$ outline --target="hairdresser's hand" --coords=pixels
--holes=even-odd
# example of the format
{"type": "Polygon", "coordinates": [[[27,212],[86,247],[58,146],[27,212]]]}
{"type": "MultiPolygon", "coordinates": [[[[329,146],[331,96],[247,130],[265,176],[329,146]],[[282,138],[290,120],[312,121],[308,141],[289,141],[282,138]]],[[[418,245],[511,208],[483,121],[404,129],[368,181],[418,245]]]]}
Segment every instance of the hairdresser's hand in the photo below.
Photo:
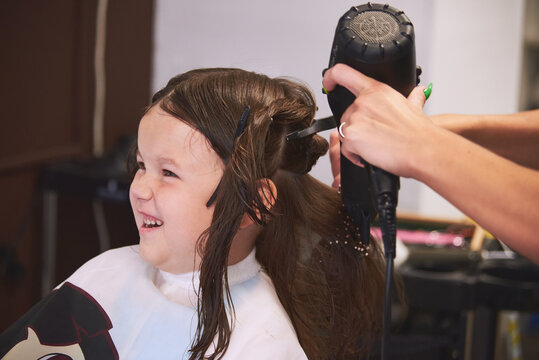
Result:
{"type": "MultiPolygon", "coordinates": [[[[422,111],[422,107],[425,103],[424,86],[418,86],[412,91],[407,99],[390,87],[364,75],[348,66],[342,64],[338,64],[326,71],[323,80],[323,85],[328,91],[332,91],[337,85],[344,86],[356,96],[354,103],[346,110],[341,119],[341,124],[344,123],[342,131],[345,137],[340,139],[342,143],[342,153],[355,164],[361,166],[360,157],[372,164],[400,176],[413,177],[415,167],[413,159],[416,153],[424,150],[429,138],[429,132],[436,128],[429,119],[422,111]]],[[[339,173],[338,147],[338,135],[332,135],[330,150],[333,174],[339,173]]],[[[337,178],[333,185],[338,187],[337,178]]]]}

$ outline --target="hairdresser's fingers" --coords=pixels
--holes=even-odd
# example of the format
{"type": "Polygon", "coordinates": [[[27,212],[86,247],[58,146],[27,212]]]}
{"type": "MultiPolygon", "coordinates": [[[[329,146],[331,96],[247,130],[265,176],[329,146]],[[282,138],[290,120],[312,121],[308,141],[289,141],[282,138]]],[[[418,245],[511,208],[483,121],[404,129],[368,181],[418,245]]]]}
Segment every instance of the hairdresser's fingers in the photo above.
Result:
{"type": "Polygon", "coordinates": [[[325,72],[323,79],[323,86],[328,91],[333,91],[338,84],[346,88],[356,96],[358,96],[360,92],[373,87],[380,83],[377,81],[344,64],[337,64],[325,72]]]}
{"type": "Polygon", "coordinates": [[[426,88],[425,86],[416,86],[408,96],[408,99],[411,104],[417,108],[421,110],[426,102],[426,98],[424,92],[426,88]]]}
{"type": "Polygon", "coordinates": [[[341,148],[340,139],[337,131],[333,131],[330,135],[330,142],[329,153],[331,166],[332,174],[334,178],[332,183],[332,187],[339,189],[341,181],[340,168],[340,158],[341,148]]]}
{"type": "Polygon", "coordinates": [[[340,173],[340,141],[338,131],[333,131],[330,135],[330,143],[329,152],[332,174],[335,179],[340,173]]]}
{"type": "Polygon", "coordinates": [[[335,176],[333,181],[332,183],[332,187],[336,189],[340,189],[339,188],[341,184],[341,177],[340,173],[335,176]]]}
{"type": "MultiPolygon", "coordinates": [[[[359,167],[364,167],[364,165],[362,162],[362,158],[357,154],[357,150],[346,146],[343,146],[341,152],[342,150],[342,155],[346,157],[349,160],[355,165],[359,167]]],[[[350,142],[347,143],[350,144],[350,142]]]]}

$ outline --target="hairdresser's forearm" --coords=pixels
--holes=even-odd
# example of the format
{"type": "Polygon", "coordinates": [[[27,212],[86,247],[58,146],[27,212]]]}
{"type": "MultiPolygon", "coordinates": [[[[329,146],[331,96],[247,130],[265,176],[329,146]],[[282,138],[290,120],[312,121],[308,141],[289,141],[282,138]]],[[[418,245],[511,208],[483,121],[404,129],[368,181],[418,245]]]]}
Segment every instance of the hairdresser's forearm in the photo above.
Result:
{"type": "Polygon", "coordinates": [[[533,110],[513,114],[501,115],[469,115],[449,114],[430,116],[434,123],[462,136],[510,160],[534,169],[539,169],[539,110],[533,110]]]}
{"type": "Polygon", "coordinates": [[[469,141],[443,129],[437,128],[424,148],[425,150],[414,156],[412,163],[416,179],[423,182],[445,198],[491,233],[521,254],[539,263],[539,172],[520,166],[500,157],[469,141]]]}

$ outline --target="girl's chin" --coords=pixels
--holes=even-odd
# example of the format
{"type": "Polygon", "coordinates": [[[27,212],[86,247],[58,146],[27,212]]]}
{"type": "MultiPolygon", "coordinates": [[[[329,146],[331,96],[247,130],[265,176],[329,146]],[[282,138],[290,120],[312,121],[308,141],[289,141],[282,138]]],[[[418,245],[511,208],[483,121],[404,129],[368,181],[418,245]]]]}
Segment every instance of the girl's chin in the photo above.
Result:
{"type": "Polygon", "coordinates": [[[162,264],[166,262],[166,251],[161,250],[156,247],[158,247],[155,241],[151,241],[141,236],[139,244],[139,256],[146,262],[159,268],[162,264]]]}
{"type": "Polygon", "coordinates": [[[170,249],[158,248],[156,240],[152,241],[141,237],[139,245],[139,255],[141,259],[159,269],[159,270],[174,274],[188,273],[199,269],[200,261],[198,255],[195,262],[192,257],[183,257],[181,260],[179,257],[175,257],[170,249]]]}

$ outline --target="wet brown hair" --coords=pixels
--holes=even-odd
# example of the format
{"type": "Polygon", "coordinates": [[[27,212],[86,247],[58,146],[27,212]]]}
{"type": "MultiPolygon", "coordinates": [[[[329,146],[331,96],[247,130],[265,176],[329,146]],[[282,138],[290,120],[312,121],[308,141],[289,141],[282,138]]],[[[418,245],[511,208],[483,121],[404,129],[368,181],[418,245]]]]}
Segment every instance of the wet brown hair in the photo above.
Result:
{"type": "Polygon", "coordinates": [[[172,78],[165,87],[153,96],[151,106],[157,106],[201,132],[224,162],[225,167],[220,189],[217,194],[212,224],[199,239],[197,249],[201,255],[200,281],[197,331],[190,350],[190,359],[220,359],[226,351],[231,337],[231,324],[226,314],[234,314],[226,275],[229,249],[245,212],[263,228],[256,239],[256,257],[272,280],[281,303],[291,319],[300,343],[309,359],[341,359],[366,357],[373,340],[379,332],[383,299],[383,261],[377,244],[372,242],[368,249],[363,246],[356,227],[347,215],[337,192],[307,174],[320,156],[328,151],[328,142],[318,134],[287,142],[286,135],[293,131],[310,127],[317,109],[311,91],[298,82],[282,78],[273,78],[239,69],[214,68],[193,70],[172,78]],[[264,194],[258,189],[262,179],[271,179],[278,190],[272,208],[266,208],[264,194]],[[245,106],[251,107],[245,130],[236,140],[234,134],[245,106]],[[206,354],[213,341],[214,354],[206,354]]]}

